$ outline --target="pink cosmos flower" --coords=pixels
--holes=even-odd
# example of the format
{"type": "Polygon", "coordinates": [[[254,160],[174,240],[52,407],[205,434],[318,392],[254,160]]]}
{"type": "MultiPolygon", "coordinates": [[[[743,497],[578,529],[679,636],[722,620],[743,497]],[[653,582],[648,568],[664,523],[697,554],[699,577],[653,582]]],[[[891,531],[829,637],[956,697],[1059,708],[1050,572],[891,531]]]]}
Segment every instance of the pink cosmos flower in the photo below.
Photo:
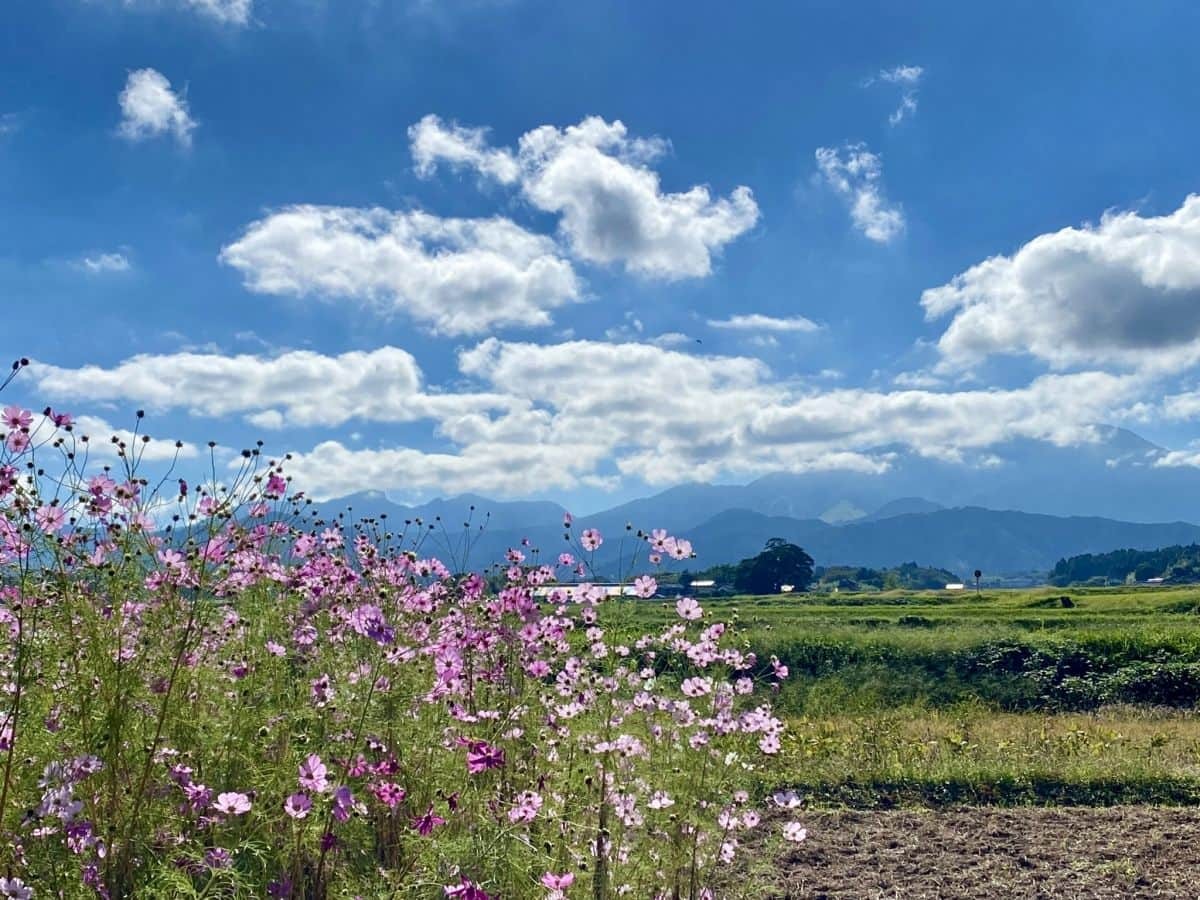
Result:
{"type": "Polygon", "coordinates": [[[299,775],[298,780],[300,785],[305,788],[320,793],[326,793],[329,787],[328,777],[328,769],[318,754],[311,754],[299,765],[299,775]]]}
{"type": "Polygon", "coordinates": [[[797,843],[803,842],[807,836],[807,829],[797,822],[793,821],[784,824],[782,829],[784,839],[790,842],[797,843]]]}
{"type": "Polygon", "coordinates": [[[679,600],[676,605],[677,614],[682,618],[688,620],[695,620],[700,618],[703,614],[703,610],[696,600],[690,597],[686,597],[679,600]]]}
{"type": "Polygon", "coordinates": [[[288,797],[284,802],[284,810],[287,815],[294,819],[303,819],[308,815],[312,808],[312,801],[305,793],[297,793],[288,797]]]}
{"type": "Polygon", "coordinates": [[[584,549],[590,551],[595,551],[603,542],[603,538],[601,534],[597,529],[590,528],[583,531],[581,535],[581,544],[584,549]]]}
{"type": "Polygon", "coordinates": [[[546,872],[541,879],[541,884],[551,890],[563,891],[574,883],[575,877],[573,873],[556,874],[551,872],[546,872]]]}
{"type": "Polygon", "coordinates": [[[230,815],[243,815],[251,810],[251,801],[246,794],[235,792],[226,792],[218,795],[213,807],[219,812],[230,815]]]}
{"type": "Polygon", "coordinates": [[[19,429],[29,427],[32,422],[32,412],[23,408],[13,405],[4,408],[0,422],[9,429],[19,429]]]}
{"type": "Polygon", "coordinates": [[[30,439],[28,435],[21,431],[12,431],[8,436],[6,440],[6,444],[11,451],[18,454],[22,453],[30,444],[30,439]]]}
{"type": "Polygon", "coordinates": [[[508,811],[508,818],[513,823],[533,821],[543,804],[543,798],[534,791],[523,791],[517,797],[517,803],[508,811]]]}
{"type": "Polygon", "coordinates": [[[269,476],[264,495],[271,499],[276,499],[283,496],[286,492],[287,486],[286,480],[278,474],[273,473],[269,476]]]}
{"type": "Polygon", "coordinates": [[[389,808],[393,808],[405,799],[406,795],[406,791],[397,784],[392,782],[382,782],[372,787],[372,791],[378,800],[389,808]]]}
{"type": "Polygon", "coordinates": [[[354,808],[354,801],[352,793],[349,787],[341,786],[333,793],[333,801],[332,814],[335,819],[340,822],[344,822],[348,820],[354,808]]]}
{"type": "Polygon", "coordinates": [[[771,658],[771,662],[774,674],[777,679],[782,680],[787,678],[789,673],[788,667],[780,662],[779,658],[773,655],[771,658]]]}
{"type": "Polygon", "coordinates": [[[65,521],[65,511],[60,507],[52,505],[42,505],[37,510],[35,516],[39,529],[45,534],[50,535],[55,533],[61,529],[65,521]]]}
{"type": "Polygon", "coordinates": [[[776,791],[772,796],[772,800],[777,807],[788,809],[796,808],[802,805],[802,800],[796,791],[792,790],[776,791]]]}
{"type": "Polygon", "coordinates": [[[634,588],[636,595],[642,598],[650,598],[657,592],[658,585],[655,579],[647,575],[638,577],[634,581],[634,588]]]}
{"type": "Polygon", "coordinates": [[[655,792],[647,803],[647,806],[652,809],[664,809],[674,805],[675,801],[664,791],[659,790],[655,792]]]}
{"type": "Polygon", "coordinates": [[[0,895],[9,900],[32,900],[34,893],[32,888],[28,887],[22,879],[15,877],[10,878],[0,877],[0,895]]]}
{"type": "Polygon", "coordinates": [[[334,692],[330,678],[327,672],[310,682],[310,687],[314,705],[319,708],[326,706],[333,700],[334,692]]]}

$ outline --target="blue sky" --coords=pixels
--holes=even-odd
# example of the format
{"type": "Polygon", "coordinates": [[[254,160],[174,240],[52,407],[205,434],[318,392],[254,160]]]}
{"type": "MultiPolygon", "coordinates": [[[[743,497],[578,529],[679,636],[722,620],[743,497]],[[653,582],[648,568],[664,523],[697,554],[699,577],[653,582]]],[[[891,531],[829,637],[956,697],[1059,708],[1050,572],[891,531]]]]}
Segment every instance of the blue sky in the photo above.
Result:
{"type": "Polygon", "coordinates": [[[296,478],[320,497],[376,486],[403,500],[460,491],[549,496],[592,507],[683,480],[746,480],[769,471],[844,468],[883,471],[894,448],[992,466],[1015,437],[1074,444],[1094,439],[1096,422],[1122,424],[1174,450],[1169,464],[1197,465],[1200,298],[1200,176],[1192,84],[1200,73],[1193,43],[1200,12],[1188,3],[845,4],[573,3],[514,0],[52,0],[12,5],[0,41],[0,351],[36,361],[4,399],[71,410],[97,431],[128,427],[142,407],[153,435],[238,448],[261,436],[270,450],[296,452],[296,478]]]}

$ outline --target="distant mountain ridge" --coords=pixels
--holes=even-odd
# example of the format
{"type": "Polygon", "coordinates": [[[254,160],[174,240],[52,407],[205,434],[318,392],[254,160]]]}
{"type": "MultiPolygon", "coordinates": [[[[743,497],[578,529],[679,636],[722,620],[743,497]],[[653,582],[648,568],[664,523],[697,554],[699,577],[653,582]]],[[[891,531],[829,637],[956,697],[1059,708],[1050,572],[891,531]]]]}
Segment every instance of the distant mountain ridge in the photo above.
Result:
{"type": "MultiPolygon", "coordinates": [[[[1097,443],[1058,448],[1042,442],[1015,441],[994,450],[994,455],[975,467],[896,450],[891,470],[881,475],[845,471],[771,474],[744,485],[684,484],[577,519],[576,534],[584,527],[597,527],[607,539],[596,555],[597,567],[615,575],[639,546],[632,531],[659,527],[691,539],[700,557],[687,564],[694,569],[735,561],[758,552],[768,537],[783,537],[803,545],[820,565],[894,566],[911,560],[956,571],[984,570],[996,574],[1048,570],[1061,558],[1122,548],[1145,549],[1200,541],[1200,528],[1187,520],[1200,517],[1200,469],[1157,465],[1168,452],[1128,431],[1105,426],[1097,443]]],[[[351,507],[351,518],[387,516],[390,530],[400,530],[406,520],[424,522],[424,546],[431,553],[461,553],[470,542],[470,566],[491,564],[526,539],[549,560],[567,547],[562,526],[564,507],[548,501],[498,501],[469,493],[409,507],[392,502],[381,492],[370,491],[318,504],[317,514],[328,517],[351,507]]]]}

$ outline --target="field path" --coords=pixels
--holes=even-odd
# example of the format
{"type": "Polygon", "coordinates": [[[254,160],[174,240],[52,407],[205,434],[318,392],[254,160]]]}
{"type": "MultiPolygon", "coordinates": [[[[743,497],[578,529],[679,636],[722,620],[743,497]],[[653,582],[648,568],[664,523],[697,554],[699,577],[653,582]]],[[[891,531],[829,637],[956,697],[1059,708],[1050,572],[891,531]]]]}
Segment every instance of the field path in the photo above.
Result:
{"type": "Polygon", "coordinates": [[[1200,898],[1200,810],[1138,806],[1107,808],[966,808],[931,810],[809,812],[795,817],[808,826],[808,841],[784,852],[771,868],[747,873],[761,888],[754,896],[777,899],[854,898],[918,900],[922,898],[1073,898],[1200,898]]]}

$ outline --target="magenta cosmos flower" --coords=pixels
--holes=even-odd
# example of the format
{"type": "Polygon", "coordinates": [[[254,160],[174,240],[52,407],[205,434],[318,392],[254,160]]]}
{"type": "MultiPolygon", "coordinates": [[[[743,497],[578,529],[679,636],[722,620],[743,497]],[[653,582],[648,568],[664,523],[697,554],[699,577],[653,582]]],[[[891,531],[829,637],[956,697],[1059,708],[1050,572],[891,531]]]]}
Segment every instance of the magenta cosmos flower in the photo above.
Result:
{"type": "Polygon", "coordinates": [[[445,819],[435,814],[434,807],[430,805],[426,813],[412,820],[412,826],[421,836],[429,836],[436,827],[446,823],[445,819]]]}
{"type": "Polygon", "coordinates": [[[488,894],[481,888],[469,880],[464,879],[457,885],[444,887],[445,896],[457,900],[495,900],[492,895],[488,894]]]}
{"type": "Polygon", "coordinates": [[[503,749],[495,747],[483,741],[473,741],[468,744],[467,762],[468,772],[473,775],[490,769],[503,767],[505,763],[505,755],[503,749]]]}

